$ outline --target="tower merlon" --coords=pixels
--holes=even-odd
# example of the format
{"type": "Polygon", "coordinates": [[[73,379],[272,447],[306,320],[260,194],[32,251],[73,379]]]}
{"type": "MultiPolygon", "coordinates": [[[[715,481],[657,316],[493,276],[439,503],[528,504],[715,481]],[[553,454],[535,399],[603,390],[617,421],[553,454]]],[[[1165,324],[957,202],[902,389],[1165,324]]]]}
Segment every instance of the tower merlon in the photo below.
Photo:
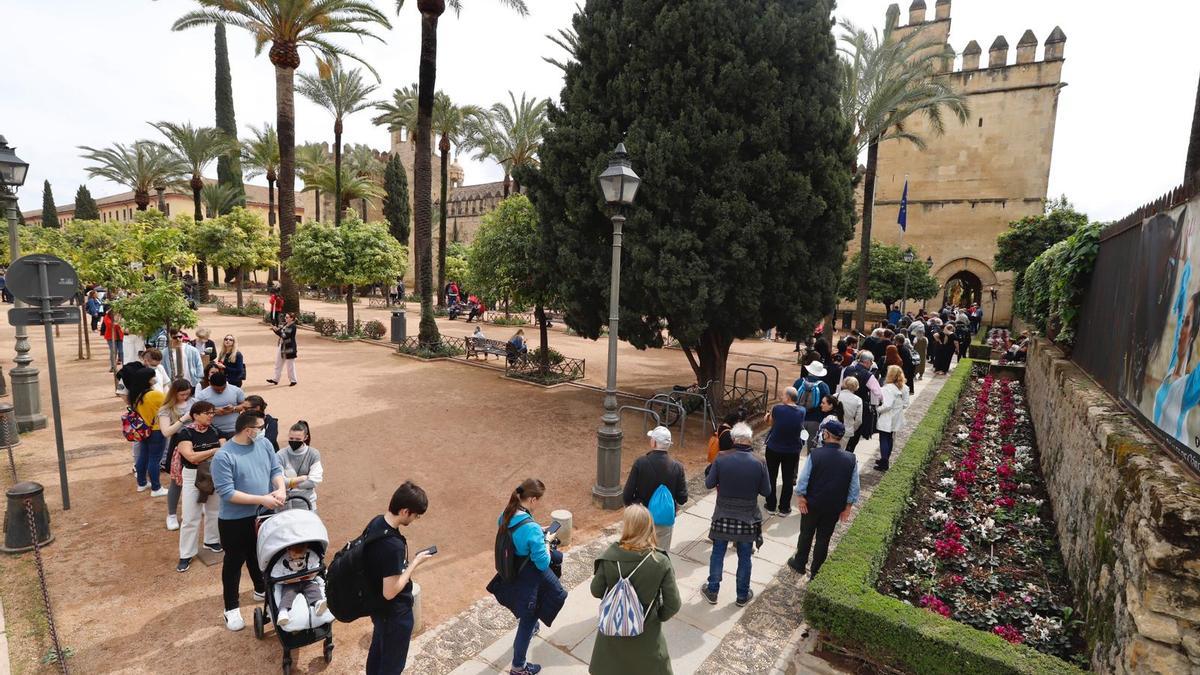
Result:
{"type": "Polygon", "coordinates": [[[909,7],[909,25],[924,23],[925,21],[927,7],[924,0],[913,0],[909,7]]]}
{"type": "Polygon", "coordinates": [[[1032,30],[1027,29],[1023,34],[1017,44],[1016,55],[1016,63],[1019,64],[1031,63],[1035,60],[1038,41],[1032,30]]]}
{"type": "Polygon", "coordinates": [[[946,20],[950,18],[951,6],[951,0],[937,0],[935,7],[935,20],[946,20]]]}
{"type": "Polygon", "coordinates": [[[1045,42],[1044,57],[1044,61],[1062,60],[1064,57],[1064,50],[1066,39],[1066,35],[1059,26],[1055,26],[1045,42]]]}
{"type": "Polygon", "coordinates": [[[972,71],[978,69],[980,58],[982,51],[981,47],[977,41],[971,40],[962,52],[963,56],[962,71],[972,71]]]}
{"type": "Polygon", "coordinates": [[[1003,35],[998,35],[989,48],[989,53],[988,68],[1002,67],[1006,65],[1009,46],[1003,35]]]}

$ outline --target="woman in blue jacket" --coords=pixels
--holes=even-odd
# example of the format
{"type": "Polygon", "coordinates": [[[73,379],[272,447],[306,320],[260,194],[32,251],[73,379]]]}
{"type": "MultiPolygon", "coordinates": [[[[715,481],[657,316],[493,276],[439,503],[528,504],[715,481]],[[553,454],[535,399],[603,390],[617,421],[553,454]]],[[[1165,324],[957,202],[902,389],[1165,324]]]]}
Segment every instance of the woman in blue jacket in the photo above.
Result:
{"type": "Polygon", "coordinates": [[[530,478],[525,480],[512,492],[508,503],[498,521],[500,532],[510,532],[518,559],[519,572],[513,581],[503,581],[498,574],[488,586],[500,604],[512,611],[519,621],[514,642],[511,675],[532,675],[541,671],[540,665],[525,661],[532,636],[540,621],[550,626],[565,602],[566,594],[558,578],[550,569],[552,563],[561,563],[562,555],[557,551],[552,551],[546,541],[544,529],[532,518],[531,510],[541,503],[546,488],[540,480],[530,478]]]}

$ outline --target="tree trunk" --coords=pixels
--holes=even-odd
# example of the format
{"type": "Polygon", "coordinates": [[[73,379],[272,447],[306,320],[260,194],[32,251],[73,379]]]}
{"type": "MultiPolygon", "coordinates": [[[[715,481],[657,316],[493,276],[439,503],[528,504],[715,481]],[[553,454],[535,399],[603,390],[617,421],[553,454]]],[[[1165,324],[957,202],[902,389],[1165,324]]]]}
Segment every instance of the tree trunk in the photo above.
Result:
{"type": "Polygon", "coordinates": [[[294,94],[294,69],[276,65],[277,126],[280,149],[280,165],[278,179],[279,199],[280,271],[281,291],[284,301],[284,312],[299,312],[298,288],[286,265],[292,250],[291,239],[295,232],[295,117],[294,94]]]}
{"type": "Polygon", "coordinates": [[[360,219],[363,223],[367,221],[367,213],[368,203],[367,198],[364,197],[360,199],[360,219]]]}
{"type": "Polygon", "coordinates": [[[511,177],[507,171],[506,171],[504,175],[503,186],[503,195],[505,199],[510,195],[511,177]]]}
{"type": "Polygon", "coordinates": [[[869,287],[870,246],[873,216],[874,195],[878,157],[878,137],[871,139],[868,148],[868,156],[864,184],[863,211],[860,232],[861,236],[856,305],[856,330],[860,333],[866,333],[866,309],[869,287]]]}
{"type": "Polygon", "coordinates": [[[549,371],[549,363],[548,332],[546,318],[543,305],[539,301],[535,308],[535,314],[539,327],[540,352],[539,365],[541,373],[543,376],[549,371]]]}
{"type": "Polygon", "coordinates": [[[84,341],[86,353],[86,357],[89,361],[92,358],[90,344],[90,324],[84,324],[83,330],[82,330],[84,341]]]}
{"type": "Polygon", "coordinates": [[[238,268],[238,272],[236,282],[236,296],[238,309],[243,309],[243,289],[245,274],[244,268],[238,268]]]}
{"type": "Polygon", "coordinates": [[[335,136],[334,152],[335,172],[335,226],[340,226],[342,218],[342,206],[341,202],[342,194],[341,178],[342,152],[342,145],[341,140],[343,128],[342,121],[339,117],[335,122],[334,128],[335,136]]]}
{"type": "Polygon", "coordinates": [[[197,287],[198,301],[202,303],[208,301],[208,270],[206,256],[198,256],[198,273],[197,277],[198,281],[197,287]]]}
{"type": "MultiPolygon", "coordinates": [[[[272,235],[276,233],[276,225],[277,221],[276,216],[275,183],[278,177],[273,173],[269,171],[267,175],[268,185],[268,197],[269,201],[268,210],[268,217],[269,231],[272,235]]],[[[269,280],[274,280],[274,275],[273,270],[269,280]]]]}
{"type": "Polygon", "coordinates": [[[86,300],[81,299],[80,304],[80,314],[81,320],[79,333],[77,338],[78,352],[78,360],[84,360],[83,343],[84,336],[88,331],[88,316],[84,309],[86,300]]]}
{"type": "Polygon", "coordinates": [[[199,174],[193,174],[190,184],[193,194],[194,216],[194,221],[198,223],[204,219],[202,212],[201,192],[203,187],[203,181],[199,174]]]}
{"type": "Polygon", "coordinates": [[[355,285],[351,284],[346,287],[346,307],[347,313],[346,330],[348,334],[353,332],[355,316],[354,315],[354,301],[355,285]]]}
{"type": "Polygon", "coordinates": [[[143,190],[135,190],[134,197],[137,211],[146,211],[148,207],[150,198],[148,192],[143,190]]]}
{"type": "Polygon", "coordinates": [[[701,387],[708,385],[708,399],[717,415],[724,415],[724,382],[729,351],[733,341],[731,335],[719,334],[711,328],[702,333],[698,343],[694,348],[680,343],[696,378],[697,385],[701,387]]]}
{"type": "Polygon", "coordinates": [[[448,201],[448,172],[450,145],[447,135],[443,133],[439,144],[441,177],[440,194],[440,208],[438,254],[438,299],[437,304],[439,308],[445,307],[445,297],[442,291],[447,283],[445,270],[447,247],[446,239],[447,235],[448,201]]]}
{"type": "Polygon", "coordinates": [[[520,194],[521,190],[521,186],[519,180],[514,176],[512,179],[512,190],[514,194],[520,194]]]}
{"type": "Polygon", "coordinates": [[[422,12],[421,48],[419,73],[417,126],[415,141],[414,176],[414,225],[420,240],[418,246],[418,274],[421,285],[421,317],[419,327],[419,342],[424,345],[436,345],[440,343],[440,337],[433,313],[432,244],[432,180],[431,153],[432,115],[436,82],[437,32],[438,21],[445,4],[440,4],[440,11],[422,12]]]}
{"type": "Polygon", "coordinates": [[[314,194],[315,218],[318,223],[321,219],[320,213],[321,199],[321,195],[320,190],[314,190],[314,194]]]}

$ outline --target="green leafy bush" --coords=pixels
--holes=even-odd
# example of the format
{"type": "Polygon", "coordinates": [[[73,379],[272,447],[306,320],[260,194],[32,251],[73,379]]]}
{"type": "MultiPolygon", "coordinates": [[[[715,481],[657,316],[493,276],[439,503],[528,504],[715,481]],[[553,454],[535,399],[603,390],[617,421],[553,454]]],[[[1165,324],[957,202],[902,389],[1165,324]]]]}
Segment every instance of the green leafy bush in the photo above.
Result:
{"type": "Polygon", "coordinates": [[[517,316],[512,316],[508,317],[500,316],[490,320],[490,323],[501,326],[525,326],[530,324],[523,317],[517,316]]]}
{"type": "Polygon", "coordinates": [[[1053,245],[1034,260],[1025,271],[1024,280],[1017,294],[1016,305],[1018,316],[1032,324],[1037,330],[1065,346],[1073,344],[1084,293],[1089,283],[1099,246],[1099,237],[1103,224],[1092,223],[1080,228],[1067,238],[1053,245]]]}
{"type": "Polygon", "coordinates": [[[297,320],[299,324],[311,326],[317,321],[317,315],[313,312],[303,312],[303,311],[298,314],[297,320]]]}
{"type": "Polygon", "coordinates": [[[364,325],[362,331],[366,338],[378,340],[383,338],[386,334],[387,330],[383,323],[377,320],[371,320],[364,325]]]}
{"type": "Polygon", "coordinates": [[[444,358],[451,358],[465,354],[465,350],[459,347],[449,344],[445,342],[441,342],[434,346],[403,344],[399,346],[398,351],[404,354],[414,356],[425,359],[444,358]]]}
{"type": "Polygon", "coordinates": [[[337,333],[339,327],[338,322],[330,318],[322,317],[315,320],[312,327],[321,335],[327,337],[332,337],[337,333]]]}

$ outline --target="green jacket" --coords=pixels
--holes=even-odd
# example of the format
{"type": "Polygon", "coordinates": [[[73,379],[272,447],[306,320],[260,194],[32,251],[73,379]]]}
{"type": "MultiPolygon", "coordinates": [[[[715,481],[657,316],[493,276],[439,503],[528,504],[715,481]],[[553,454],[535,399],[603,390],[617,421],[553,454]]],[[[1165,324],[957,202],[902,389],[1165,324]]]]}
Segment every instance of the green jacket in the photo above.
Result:
{"type": "Polygon", "coordinates": [[[613,637],[597,634],[589,669],[592,674],[632,675],[671,674],[672,670],[665,637],[662,632],[662,623],[676,614],[682,606],[672,565],[666,554],[660,550],[655,550],[630,579],[630,573],[647,554],[624,550],[614,543],[596,559],[591,591],[594,597],[601,598],[619,579],[617,563],[620,563],[621,573],[630,580],[644,609],[654,602],[646,618],[643,633],[636,637],[613,637]]]}

